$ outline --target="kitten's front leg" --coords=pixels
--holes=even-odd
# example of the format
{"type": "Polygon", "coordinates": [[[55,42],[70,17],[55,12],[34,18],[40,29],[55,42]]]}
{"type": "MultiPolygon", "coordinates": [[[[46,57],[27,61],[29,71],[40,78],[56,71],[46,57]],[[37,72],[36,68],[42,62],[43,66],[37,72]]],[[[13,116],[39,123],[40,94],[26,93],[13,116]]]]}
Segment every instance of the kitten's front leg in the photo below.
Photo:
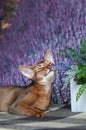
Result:
{"type": "Polygon", "coordinates": [[[9,112],[15,114],[28,116],[37,117],[45,117],[46,113],[45,115],[44,111],[38,109],[31,106],[29,106],[26,104],[18,103],[20,104],[10,106],[8,110],[9,112]]]}

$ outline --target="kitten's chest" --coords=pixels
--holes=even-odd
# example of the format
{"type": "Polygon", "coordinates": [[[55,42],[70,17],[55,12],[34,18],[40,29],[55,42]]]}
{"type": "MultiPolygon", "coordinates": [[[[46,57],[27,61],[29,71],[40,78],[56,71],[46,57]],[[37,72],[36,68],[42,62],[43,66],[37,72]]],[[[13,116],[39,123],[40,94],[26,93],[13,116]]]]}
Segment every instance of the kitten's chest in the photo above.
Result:
{"type": "Polygon", "coordinates": [[[35,107],[41,109],[42,110],[46,110],[46,109],[48,106],[50,102],[51,94],[49,93],[44,95],[43,95],[38,98],[34,105],[35,107]]]}

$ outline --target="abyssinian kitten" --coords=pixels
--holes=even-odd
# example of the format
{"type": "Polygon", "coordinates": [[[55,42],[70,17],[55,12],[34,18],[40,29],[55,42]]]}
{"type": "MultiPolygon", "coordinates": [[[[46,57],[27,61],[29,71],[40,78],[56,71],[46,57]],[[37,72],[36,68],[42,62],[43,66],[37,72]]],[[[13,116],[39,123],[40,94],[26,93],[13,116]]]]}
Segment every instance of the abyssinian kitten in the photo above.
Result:
{"type": "Polygon", "coordinates": [[[37,117],[44,117],[46,115],[45,112],[46,111],[48,106],[49,106],[51,95],[52,88],[52,84],[54,80],[55,74],[55,70],[51,69],[50,70],[50,66],[53,66],[55,64],[54,61],[52,53],[50,49],[48,49],[44,57],[44,60],[38,63],[34,66],[28,66],[20,65],[19,68],[20,72],[29,79],[33,80],[32,81],[32,83],[27,87],[22,88],[20,87],[15,86],[3,87],[0,88],[0,112],[7,112],[15,114],[30,116],[37,117]]]}

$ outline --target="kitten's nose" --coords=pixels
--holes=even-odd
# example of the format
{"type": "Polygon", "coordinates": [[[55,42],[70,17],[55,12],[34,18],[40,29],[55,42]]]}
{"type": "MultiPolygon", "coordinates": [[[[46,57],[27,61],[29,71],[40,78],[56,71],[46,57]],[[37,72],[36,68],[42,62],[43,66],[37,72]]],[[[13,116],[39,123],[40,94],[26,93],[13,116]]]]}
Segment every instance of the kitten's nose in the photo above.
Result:
{"type": "Polygon", "coordinates": [[[54,70],[53,70],[55,74],[56,72],[55,68],[54,70]]]}
{"type": "Polygon", "coordinates": [[[52,70],[55,74],[56,72],[56,70],[55,69],[51,69],[51,72],[52,70]]]}

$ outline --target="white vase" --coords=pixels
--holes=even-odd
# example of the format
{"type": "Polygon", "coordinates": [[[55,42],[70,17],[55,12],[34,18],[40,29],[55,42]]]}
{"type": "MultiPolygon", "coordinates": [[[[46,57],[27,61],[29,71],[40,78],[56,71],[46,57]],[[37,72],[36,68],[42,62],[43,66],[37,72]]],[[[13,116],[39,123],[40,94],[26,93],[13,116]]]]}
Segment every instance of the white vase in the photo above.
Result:
{"type": "Polygon", "coordinates": [[[76,101],[76,96],[78,91],[81,86],[82,85],[77,85],[76,80],[75,82],[73,78],[70,82],[70,86],[71,100],[71,111],[74,112],[86,112],[86,91],[83,93],[78,101],[76,101]]]}

